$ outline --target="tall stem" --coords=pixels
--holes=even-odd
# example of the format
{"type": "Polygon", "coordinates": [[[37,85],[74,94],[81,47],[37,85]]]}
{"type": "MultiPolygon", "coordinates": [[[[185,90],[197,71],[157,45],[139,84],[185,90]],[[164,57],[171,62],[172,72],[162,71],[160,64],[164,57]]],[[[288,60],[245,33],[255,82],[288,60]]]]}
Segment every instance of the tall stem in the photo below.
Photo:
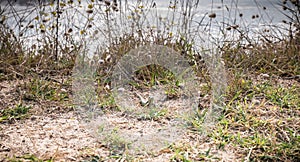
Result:
{"type": "Polygon", "coordinates": [[[55,58],[54,58],[56,62],[58,59],[58,42],[59,28],[59,20],[60,14],[59,16],[60,11],[59,13],[59,8],[60,0],[57,0],[57,6],[56,10],[57,14],[56,23],[56,38],[55,53],[55,58]]]}

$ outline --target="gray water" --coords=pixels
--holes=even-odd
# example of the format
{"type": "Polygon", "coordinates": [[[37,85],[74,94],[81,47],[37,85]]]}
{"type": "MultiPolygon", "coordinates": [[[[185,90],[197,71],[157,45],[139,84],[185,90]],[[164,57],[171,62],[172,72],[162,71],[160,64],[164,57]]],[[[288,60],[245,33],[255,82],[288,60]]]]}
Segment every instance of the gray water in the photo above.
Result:
{"type": "MultiPolygon", "coordinates": [[[[284,20],[289,21],[283,13],[290,14],[282,9],[280,5],[281,0],[199,0],[197,9],[192,11],[193,17],[193,25],[191,26],[198,27],[196,25],[207,26],[209,23],[211,34],[217,37],[220,36],[221,31],[231,26],[239,25],[240,29],[253,36],[257,33],[261,33],[266,28],[272,28],[273,34],[281,34],[286,32],[287,26],[282,21],[284,20]],[[216,18],[211,19],[207,16],[212,13],[216,13],[216,18]]],[[[40,4],[47,4],[48,0],[1,0],[1,10],[5,12],[1,14],[8,17],[7,24],[16,33],[22,34],[23,38],[26,38],[26,42],[30,44],[34,44],[41,33],[39,33],[37,27],[33,30],[29,30],[25,27],[31,24],[33,24],[38,27],[42,22],[41,18],[34,22],[34,17],[44,12],[56,11],[56,5],[42,8],[40,4]],[[8,2],[12,5],[7,5],[8,2]]],[[[79,29],[86,27],[87,22],[87,18],[85,14],[86,7],[81,7],[76,6],[73,8],[69,8],[67,12],[68,16],[64,13],[59,20],[60,25],[59,29],[61,37],[69,28],[78,29],[74,35],[78,36],[80,31],[79,29]]],[[[146,0],[142,2],[147,6],[152,6],[154,2],[156,5],[155,9],[151,10],[148,15],[148,26],[156,25],[157,18],[162,17],[167,19],[171,17],[169,6],[172,5],[169,0],[146,0]]],[[[127,31],[128,26],[122,26],[122,20],[118,20],[114,22],[120,25],[110,27],[118,35],[127,31]]],[[[93,15],[96,23],[93,28],[101,28],[105,27],[105,23],[100,15],[93,15]]],[[[137,0],[125,0],[120,3],[128,2],[132,8],[136,7],[137,0]]],[[[51,17],[49,22],[43,23],[46,27],[56,23],[55,18],[51,17]]],[[[83,0],[82,6],[87,6],[86,4],[91,2],[88,0],[83,0]]],[[[105,39],[109,36],[104,33],[101,38],[105,39]]],[[[183,15],[180,9],[177,10],[178,15],[183,15]]],[[[55,30],[47,32],[49,33],[55,35],[55,30]]],[[[181,2],[187,2],[183,0],[178,0],[181,2]]],[[[74,0],[75,4],[78,1],[74,0]]],[[[234,38],[236,36],[232,34],[234,38]]]]}
{"type": "MultiPolygon", "coordinates": [[[[261,15],[261,16],[264,21],[276,23],[280,22],[286,18],[282,13],[282,8],[280,5],[281,0],[199,0],[199,4],[198,8],[199,14],[203,14],[211,12],[216,12],[218,20],[222,20],[227,19],[232,20],[238,17],[239,12],[244,14],[244,18],[248,21],[252,19],[252,15],[256,15],[257,14],[261,15]],[[267,8],[264,10],[263,8],[267,8]]],[[[2,7],[9,2],[15,6],[14,10],[21,10],[25,8],[30,8],[37,4],[45,4],[52,0],[0,0],[2,7]]],[[[170,3],[168,0],[153,0],[155,3],[157,8],[162,11],[167,10],[170,3]]],[[[129,0],[129,2],[135,2],[138,0],[129,0]]],[[[89,0],[81,0],[84,2],[89,2],[89,0]]],[[[63,2],[63,0],[60,1],[63,2]]]]}
{"type": "MultiPolygon", "coordinates": [[[[210,13],[216,13],[217,16],[215,20],[219,22],[230,23],[270,23],[277,24],[282,22],[282,20],[287,20],[287,17],[282,13],[289,14],[288,12],[282,10],[282,8],[280,5],[281,0],[199,0],[198,8],[196,12],[196,17],[200,20],[205,14],[210,13]],[[252,17],[258,15],[259,15],[259,18],[252,19],[252,17]],[[238,14],[243,14],[242,19],[238,14]]],[[[51,0],[0,0],[2,9],[4,8],[5,4],[10,3],[14,6],[13,10],[17,11],[17,13],[19,9],[20,12],[25,9],[30,9],[34,7],[38,4],[45,4],[51,0]]],[[[153,0],[157,7],[159,12],[163,14],[163,13],[167,11],[171,3],[167,0],[153,0]]],[[[6,8],[7,12],[5,13],[9,13],[12,8],[6,8]]],[[[129,0],[128,2],[134,3],[138,0],[129,0]]],[[[83,0],[83,4],[85,2],[89,3],[89,0],[83,0]]]]}

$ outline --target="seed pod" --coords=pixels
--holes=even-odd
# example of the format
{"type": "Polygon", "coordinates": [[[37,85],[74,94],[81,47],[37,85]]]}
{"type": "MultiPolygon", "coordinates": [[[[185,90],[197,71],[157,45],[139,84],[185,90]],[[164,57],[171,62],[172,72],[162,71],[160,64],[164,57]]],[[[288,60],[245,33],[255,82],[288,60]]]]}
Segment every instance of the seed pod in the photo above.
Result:
{"type": "Polygon", "coordinates": [[[110,6],[111,2],[107,0],[105,0],[104,3],[108,6],[110,6]]]}

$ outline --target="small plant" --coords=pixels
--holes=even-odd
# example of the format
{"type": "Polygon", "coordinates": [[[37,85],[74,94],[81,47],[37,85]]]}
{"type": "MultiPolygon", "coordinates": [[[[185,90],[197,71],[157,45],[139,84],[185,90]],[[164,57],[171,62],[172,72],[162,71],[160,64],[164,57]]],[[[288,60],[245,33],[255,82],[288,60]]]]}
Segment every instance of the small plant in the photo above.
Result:
{"type": "Polygon", "coordinates": [[[22,86],[25,90],[26,92],[23,97],[23,100],[35,100],[39,99],[55,101],[64,101],[68,100],[69,96],[68,98],[69,95],[66,90],[61,87],[61,84],[51,80],[47,80],[38,78],[33,78],[29,81],[31,82],[27,82],[23,85],[22,86]]]}
{"type": "Polygon", "coordinates": [[[176,99],[180,97],[182,93],[180,87],[176,85],[173,85],[172,83],[168,85],[167,86],[165,90],[165,94],[167,95],[168,99],[176,99]]]}
{"type": "Polygon", "coordinates": [[[197,111],[194,116],[186,117],[184,118],[186,122],[187,126],[190,130],[197,132],[195,133],[200,133],[204,131],[204,127],[203,126],[205,118],[205,116],[207,112],[207,110],[205,110],[202,112],[197,111]]]}
{"type": "MultiPolygon", "coordinates": [[[[130,146],[130,142],[129,142],[125,139],[122,138],[119,133],[118,128],[114,128],[110,133],[105,135],[105,139],[104,140],[106,144],[109,148],[111,152],[111,156],[117,156],[122,155],[124,151],[128,150],[128,149],[130,146]]],[[[98,128],[101,129],[103,128],[98,128]]]]}
{"type": "Polygon", "coordinates": [[[44,159],[37,158],[35,155],[27,154],[19,157],[11,158],[10,161],[13,162],[29,161],[32,162],[54,162],[54,159],[42,160],[44,159]]]}
{"type": "Polygon", "coordinates": [[[161,66],[157,65],[150,65],[146,66],[137,71],[136,72],[136,78],[142,82],[146,87],[151,87],[155,85],[160,84],[164,85],[174,81],[175,78],[172,72],[161,66]]]}
{"type": "Polygon", "coordinates": [[[204,152],[199,153],[197,157],[199,159],[197,160],[206,161],[211,161],[209,160],[215,161],[213,160],[218,160],[218,161],[222,159],[215,157],[213,157],[215,156],[211,154],[211,148],[208,148],[208,150],[204,152]]]}
{"type": "Polygon", "coordinates": [[[144,110],[147,111],[142,113],[144,114],[140,114],[138,118],[140,120],[154,120],[156,121],[162,118],[167,115],[168,111],[167,109],[160,109],[153,107],[151,108],[150,106],[149,110],[144,110]]]}
{"type": "Polygon", "coordinates": [[[17,104],[15,108],[11,108],[0,110],[0,124],[1,122],[17,120],[22,119],[28,117],[28,112],[31,107],[29,106],[25,106],[21,104],[17,104]]]}
{"type": "Polygon", "coordinates": [[[181,146],[171,145],[170,147],[173,151],[174,153],[172,157],[170,159],[171,162],[175,162],[179,161],[186,162],[192,162],[191,158],[189,158],[189,152],[185,150],[187,149],[186,147],[188,146],[181,146]]]}

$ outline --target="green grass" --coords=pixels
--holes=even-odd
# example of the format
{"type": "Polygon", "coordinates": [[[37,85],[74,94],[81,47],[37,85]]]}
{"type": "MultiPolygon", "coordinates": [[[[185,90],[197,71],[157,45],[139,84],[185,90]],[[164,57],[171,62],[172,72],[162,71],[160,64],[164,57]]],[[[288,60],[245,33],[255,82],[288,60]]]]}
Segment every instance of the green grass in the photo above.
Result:
{"type": "Polygon", "coordinates": [[[110,151],[110,155],[114,157],[122,157],[122,155],[130,146],[130,142],[122,137],[118,130],[120,128],[115,128],[108,134],[106,134],[106,136],[104,140],[104,144],[105,142],[108,147],[109,147],[110,151]]]}
{"type": "Polygon", "coordinates": [[[229,101],[225,109],[225,113],[218,123],[216,128],[211,136],[220,146],[221,149],[226,145],[233,145],[240,148],[241,152],[246,155],[249,150],[252,150],[249,159],[254,161],[261,160],[288,160],[295,161],[299,160],[299,144],[300,146],[299,133],[300,128],[297,121],[300,119],[299,112],[299,87],[294,86],[290,87],[282,87],[282,85],[273,85],[267,82],[254,84],[250,81],[243,81],[250,87],[244,86],[247,88],[239,90],[229,101]],[[260,101],[257,103],[253,103],[254,99],[260,101]]]}
{"type": "Polygon", "coordinates": [[[3,122],[17,120],[23,119],[28,117],[29,115],[28,113],[31,108],[31,106],[27,106],[20,104],[17,105],[13,108],[9,108],[0,110],[0,123],[3,122]]]}
{"type": "Polygon", "coordinates": [[[61,83],[58,83],[52,80],[48,80],[40,78],[35,77],[33,78],[23,84],[22,86],[25,91],[25,93],[23,96],[23,100],[40,100],[59,101],[68,101],[69,99],[69,95],[67,91],[63,88],[61,83]]]}
{"type": "Polygon", "coordinates": [[[11,162],[21,162],[25,161],[34,162],[53,162],[54,160],[55,159],[50,159],[46,160],[40,159],[34,155],[27,154],[19,157],[15,157],[8,160],[11,162]]]}
{"type": "Polygon", "coordinates": [[[168,114],[168,110],[166,109],[151,108],[147,108],[150,110],[144,110],[146,111],[138,115],[138,119],[141,120],[152,120],[157,121],[164,117],[168,114]]]}

